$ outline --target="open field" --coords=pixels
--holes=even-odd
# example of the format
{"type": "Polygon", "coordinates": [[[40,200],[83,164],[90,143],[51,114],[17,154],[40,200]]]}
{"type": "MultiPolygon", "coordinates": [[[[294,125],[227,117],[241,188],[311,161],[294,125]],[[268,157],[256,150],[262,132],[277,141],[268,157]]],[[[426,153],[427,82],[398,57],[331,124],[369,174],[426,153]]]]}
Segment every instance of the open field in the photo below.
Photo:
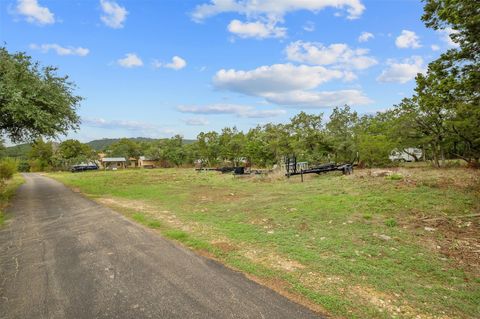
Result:
{"type": "Polygon", "coordinates": [[[16,190],[24,181],[21,175],[15,174],[12,179],[5,181],[4,184],[0,183],[0,226],[4,224],[6,217],[4,213],[4,210],[10,200],[14,195],[16,190]]]}
{"type": "Polygon", "coordinates": [[[190,169],[139,170],[87,172],[79,174],[57,173],[49,175],[151,228],[157,229],[165,236],[179,241],[201,253],[211,256],[234,268],[247,273],[257,280],[315,309],[337,317],[360,318],[475,318],[480,312],[480,172],[461,168],[437,170],[428,168],[403,168],[387,176],[379,170],[357,170],[353,176],[336,175],[308,176],[303,184],[298,178],[266,177],[237,178],[212,172],[197,173],[190,169]]]}

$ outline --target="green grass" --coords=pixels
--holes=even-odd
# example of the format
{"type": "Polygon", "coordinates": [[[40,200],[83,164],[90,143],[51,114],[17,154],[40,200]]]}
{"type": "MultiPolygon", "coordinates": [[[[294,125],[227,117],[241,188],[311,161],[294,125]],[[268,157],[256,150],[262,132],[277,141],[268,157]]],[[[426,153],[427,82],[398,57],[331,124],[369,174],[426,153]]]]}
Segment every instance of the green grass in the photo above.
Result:
{"type": "Polygon", "coordinates": [[[190,247],[207,252],[228,265],[258,277],[286,283],[286,289],[296,293],[319,305],[332,315],[353,318],[388,318],[394,315],[403,318],[440,315],[455,318],[475,318],[479,312],[480,286],[478,271],[462,267],[460,263],[427,244],[443,240],[441,231],[425,232],[419,217],[444,218],[471,214],[479,210],[478,173],[464,169],[436,170],[425,168],[412,168],[393,175],[401,178],[373,177],[360,171],[352,176],[328,175],[306,177],[305,183],[300,183],[299,179],[263,178],[236,179],[232,176],[213,173],[197,173],[188,169],[151,170],[50,174],[54,177],[94,198],[114,198],[119,203],[117,208],[141,224],[157,229],[168,238],[179,241],[190,247]],[[144,211],[138,211],[139,203],[144,204],[144,211]]]}
{"type": "Polygon", "coordinates": [[[4,210],[15,193],[17,189],[24,181],[23,177],[19,174],[14,174],[13,178],[0,184],[0,227],[4,224],[7,217],[4,212],[4,210]]]}

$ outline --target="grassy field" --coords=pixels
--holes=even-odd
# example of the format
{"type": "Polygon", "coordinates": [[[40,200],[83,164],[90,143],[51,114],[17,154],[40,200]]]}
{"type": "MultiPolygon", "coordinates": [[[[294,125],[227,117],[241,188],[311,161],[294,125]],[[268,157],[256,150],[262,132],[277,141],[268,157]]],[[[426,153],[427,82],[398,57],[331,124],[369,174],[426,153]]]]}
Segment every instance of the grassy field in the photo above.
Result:
{"type": "Polygon", "coordinates": [[[392,173],[378,170],[359,170],[350,176],[335,175],[308,176],[303,184],[296,177],[286,180],[280,176],[239,178],[214,172],[198,173],[190,169],[135,170],[83,173],[79,174],[63,173],[49,174],[55,178],[143,224],[202,253],[215,258],[290,297],[313,308],[336,317],[360,318],[478,318],[480,311],[480,172],[461,168],[438,170],[426,168],[401,168],[392,173]]]}
{"type": "Polygon", "coordinates": [[[2,183],[0,180],[0,226],[4,224],[6,217],[3,211],[8,204],[8,203],[15,193],[16,189],[24,182],[24,179],[19,174],[15,174],[13,178],[9,180],[2,183]]]}

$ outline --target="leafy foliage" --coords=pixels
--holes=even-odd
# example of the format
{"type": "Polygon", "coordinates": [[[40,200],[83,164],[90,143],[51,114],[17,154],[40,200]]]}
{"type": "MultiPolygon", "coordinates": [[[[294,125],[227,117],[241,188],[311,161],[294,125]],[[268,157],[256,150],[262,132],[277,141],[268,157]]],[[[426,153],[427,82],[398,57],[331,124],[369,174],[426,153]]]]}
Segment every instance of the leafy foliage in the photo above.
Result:
{"type": "Polygon", "coordinates": [[[60,134],[66,134],[69,130],[78,128],[79,118],[76,111],[82,98],[73,93],[74,84],[68,80],[67,76],[57,76],[57,68],[49,66],[42,68],[38,62],[33,62],[30,57],[23,53],[9,53],[4,47],[0,47],[0,115],[0,132],[6,135],[12,142],[31,141],[41,136],[48,137],[54,137],[60,134]]]}
{"type": "Polygon", "coordinates": [[[5,158],[0,161],[0,182],[2,182],[9,179],[13,177],[13,175],[16,171],[17,164],[15,160],[9,158],[5,158]]]}

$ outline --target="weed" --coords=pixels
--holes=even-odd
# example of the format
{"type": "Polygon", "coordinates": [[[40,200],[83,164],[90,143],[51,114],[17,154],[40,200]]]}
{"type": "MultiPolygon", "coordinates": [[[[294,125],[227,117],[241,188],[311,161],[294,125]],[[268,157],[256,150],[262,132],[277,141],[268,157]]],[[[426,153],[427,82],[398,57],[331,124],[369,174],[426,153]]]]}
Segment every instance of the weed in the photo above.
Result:
{"type": "Polygon", "coordinates": [[[396,227],[397,225],[397,223],[395,219],[391,218],[389,220],[388,218],[385,222],[385,225],[389,227],[396,227]]]}

